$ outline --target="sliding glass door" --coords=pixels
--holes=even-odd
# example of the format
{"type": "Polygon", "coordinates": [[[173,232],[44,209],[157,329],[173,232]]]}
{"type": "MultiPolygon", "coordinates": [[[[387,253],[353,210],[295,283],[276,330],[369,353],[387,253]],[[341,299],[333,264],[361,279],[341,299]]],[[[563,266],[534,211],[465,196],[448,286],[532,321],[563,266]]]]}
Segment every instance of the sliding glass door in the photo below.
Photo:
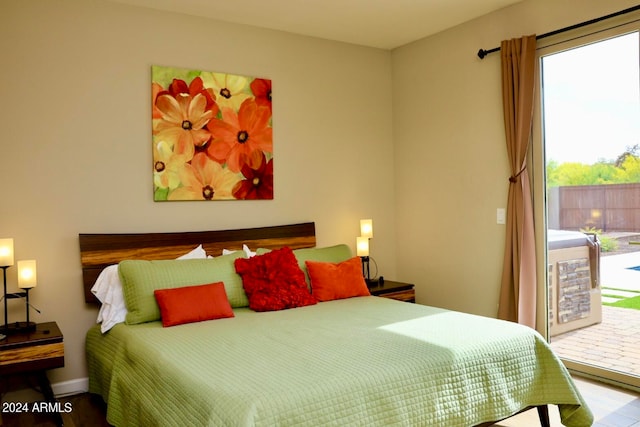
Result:
{"type": "Polygon", "coordinates": [[[640,259],[640,36],[637,23],[620,27],[540,49],[540,97],[536,120],[540,125],[534,132],[537,142],[533,162],[537,173],[536,188],[537,211],[538,241],[547,242],[539,247],[544,262],[538,269],[546,279],[543,285],[546,310],[538,318],[545,318],[547,335],[553,348],[572,370],[634,387],[640,387],[640,259]]]}

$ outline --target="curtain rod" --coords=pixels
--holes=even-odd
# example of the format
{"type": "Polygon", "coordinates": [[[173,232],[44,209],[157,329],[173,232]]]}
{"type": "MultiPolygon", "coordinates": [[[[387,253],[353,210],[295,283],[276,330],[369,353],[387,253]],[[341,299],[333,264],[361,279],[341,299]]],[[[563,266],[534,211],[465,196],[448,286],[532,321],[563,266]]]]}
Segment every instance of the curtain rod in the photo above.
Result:
{"type": "MultiPolygon", "coordinates": [[[[582,27],[602,21],[611,18],[629,13],[640,9],[640,4],[632,7],[607,15],[587,21],[583,22],[563,28],[540,35],[536,37],[536,40],[552,36],[561,33],[582,27]]],[[[487,55],[494,52],[500,51],[501,47],[497,47],[492,49],[487,50],[481,49],[478,51],[477,55],[481,60],[487,55]]]]}

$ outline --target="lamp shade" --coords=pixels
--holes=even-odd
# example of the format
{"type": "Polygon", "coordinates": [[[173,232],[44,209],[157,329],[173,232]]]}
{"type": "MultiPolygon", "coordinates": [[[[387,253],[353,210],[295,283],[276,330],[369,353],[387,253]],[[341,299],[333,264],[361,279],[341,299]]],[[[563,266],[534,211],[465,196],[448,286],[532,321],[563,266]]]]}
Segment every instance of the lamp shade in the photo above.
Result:
{"type": "Polygon", "coordinates": [[[357,237],[357,243],[356,247],[357,251],[357,256],[363,257],[365,256],[369,256],[369,241],[368,237],[367,237],[359,236],[361,237],[357,237]]]}
{"type": "Polygon", "coordinates": [[[18,284],[19,288],[25,289],[29,288],[33,288],[37,286],[36,260],[19,260],[17,264],[18,264],[18,284]]]}
{"type": "Polygon", "coordinates": [[[372,219],[361,219],[360,222],[361,237],[372,238],[373,238],[373,228],[372,219]]]}
{"type": "Polygon", "coordinates": [[[0,267],[13,266],[14,264],[14,257],[13,238],[5,238],[0,240],[0,267]]]}

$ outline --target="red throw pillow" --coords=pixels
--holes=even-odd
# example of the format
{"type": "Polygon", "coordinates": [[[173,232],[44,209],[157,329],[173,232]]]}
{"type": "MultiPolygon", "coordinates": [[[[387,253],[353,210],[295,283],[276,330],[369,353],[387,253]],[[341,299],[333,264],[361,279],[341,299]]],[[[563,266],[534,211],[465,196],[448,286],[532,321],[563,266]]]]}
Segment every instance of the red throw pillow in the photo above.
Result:
{"type": "Polygon", "coordinates": [[[355,257],[340,263],[334,263],[311,261],[306,261],[307,270],[309,275],[313,294],[318,301],[326,301],[361,296],[368,296],[370,294],[362,273],[362,265],[359,257],[355,257]]]}
{"type": "Polygon", "coordinates": [[[154,294],[161,313],[161,319],[164,327],[222,318],[235,317],[227,297],[223,282],[218,282],[212,284],[189,286],[176,288],[155,290],[154,294]]]}
{"type": "Polygon", "coordinates": [[[305,279],[304,273],[300,268],[291,248],[285,247],[267,253],[249,258],[239,258],[235,260],[235,266],[237,273],[242,277],[243,285],[249,301],[249,307],[255,311],[272,311],[298,307],[316,304],[316,300],[309,291],[305,279]]]}

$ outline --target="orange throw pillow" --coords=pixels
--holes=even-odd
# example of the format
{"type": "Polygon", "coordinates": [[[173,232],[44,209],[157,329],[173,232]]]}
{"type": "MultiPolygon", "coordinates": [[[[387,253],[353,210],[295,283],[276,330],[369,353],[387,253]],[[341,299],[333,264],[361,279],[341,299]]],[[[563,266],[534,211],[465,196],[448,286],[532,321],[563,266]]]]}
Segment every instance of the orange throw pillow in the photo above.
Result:
{"type": "Polygon", "coordinates": [[[223,282],[218,282],[210,284],[155,290],[154,294],[160,310],[162,323],[164,327],[222,318],[235,317],[227,297],[223,282]]]}
{"type": "Polygon", "coordinates": [[[311,283],[312,293],[318,301],[327,301],[347,298],[359,296],[369,296],[370,294],[362,273],[362,265],[359,257],[354,257],[340,263],[334,263],[311,261],[306,261],[307,268],[311,283]]]}

